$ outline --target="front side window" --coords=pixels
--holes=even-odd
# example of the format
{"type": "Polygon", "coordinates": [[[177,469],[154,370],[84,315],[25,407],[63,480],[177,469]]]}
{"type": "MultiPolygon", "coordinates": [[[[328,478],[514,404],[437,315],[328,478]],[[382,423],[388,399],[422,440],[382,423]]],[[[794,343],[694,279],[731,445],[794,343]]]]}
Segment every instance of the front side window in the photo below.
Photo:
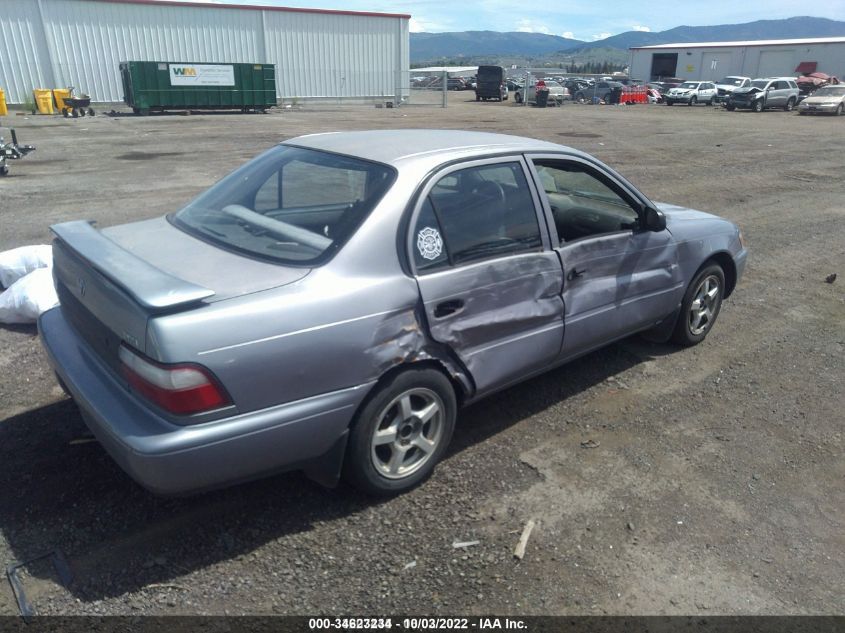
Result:
{"type": "Polygon", "coordinates": [[[435,183],[420,209],[411,239],[417,271],[426,271],[488,258],[541,249],[542,243],[536,210],[522,166],[519,162],[507,162],[460,169],[442,177],[435,183]]]}
{"type": "Polygon", "coordinates": [[[387,166],[358,159],[314,150],[287,146],[278,146],[256,158],[220,181],[176,214],[173,219],[176,225],[207,241],[256,257],[289,264],[314,264],[324,260],[343,245],[375,206],[394,180],[394,171],[387,166]]]}
{"type": "Polygon", "coordinates": [[[633,230],[638,226],[639,215],[629,201],[597,174],[579,163],[535,160],[535,167],[551,208],[559,241],[563,243],[596,235],[633,230]]]}

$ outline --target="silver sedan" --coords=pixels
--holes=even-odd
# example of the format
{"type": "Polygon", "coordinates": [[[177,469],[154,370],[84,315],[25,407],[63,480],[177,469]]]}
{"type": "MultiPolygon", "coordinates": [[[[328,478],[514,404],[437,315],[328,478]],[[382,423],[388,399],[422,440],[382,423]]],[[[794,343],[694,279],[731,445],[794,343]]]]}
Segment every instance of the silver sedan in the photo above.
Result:
{"type": "Polygon", "coordinates": [[[461,406],[637,332],[689,346],[701,342],[713,328],[724,299],[732,293],[744,269],[747,254],[739,229],[727,219],[649,200],[618,173],[587,154],[555,144],[520,137],[472,132],[409,130],[320,134],[292,139],[251,160],[173,215],[99,230],[83,220],[54,226],[54,275],[61,306],[42,315],[39,324],[42,341],[60,381],[103,446],[130,475],[155,493],[184,494],[296,468],[328,486],[342,477],[371,494],[389,494],[409,489],[429,475],[446,450],[461,406]]]}

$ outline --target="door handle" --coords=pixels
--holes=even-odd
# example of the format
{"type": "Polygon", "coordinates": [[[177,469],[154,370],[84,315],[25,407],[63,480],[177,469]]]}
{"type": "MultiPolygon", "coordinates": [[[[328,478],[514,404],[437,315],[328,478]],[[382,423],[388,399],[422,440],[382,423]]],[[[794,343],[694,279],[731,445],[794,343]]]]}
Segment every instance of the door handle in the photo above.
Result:
{"type": "Polygon", "coordinates": [[[440,303],[435,307],[434,312],[435,318],[443,318],[456,313],[463,309],[465,303],[460,299],[452,299],[440,303]]]}
{"type": "Polygon", "coordinates": [[[569,272],[566,278],[570,281],[583,276],[587,269],[578,270],[574,268],[569,271],[569,272]]]}

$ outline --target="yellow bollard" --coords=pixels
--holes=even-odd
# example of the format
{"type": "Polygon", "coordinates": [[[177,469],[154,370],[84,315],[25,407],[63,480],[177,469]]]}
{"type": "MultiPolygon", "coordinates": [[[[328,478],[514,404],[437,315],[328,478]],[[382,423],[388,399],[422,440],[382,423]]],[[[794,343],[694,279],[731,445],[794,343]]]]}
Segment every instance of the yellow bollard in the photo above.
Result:
{"type": "Polygon", "coordinates": [[[33,93],[36,103],[39,114],[54,114],[52,90],[46,89],[34,89],[33,93]]]}
{"type": "Polygon", "coordinates": [[[0,116],[4,116],[8,115],[8,111],[6,102],[5,98],[5,94],[4,90],[0,87],[0,116]]]}

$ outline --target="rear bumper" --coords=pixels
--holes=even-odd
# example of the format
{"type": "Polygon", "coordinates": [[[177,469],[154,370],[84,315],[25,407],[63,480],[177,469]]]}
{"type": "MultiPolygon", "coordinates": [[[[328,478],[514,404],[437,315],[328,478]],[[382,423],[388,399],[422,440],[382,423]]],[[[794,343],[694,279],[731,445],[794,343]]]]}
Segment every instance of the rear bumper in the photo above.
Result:
{"type": "Polygon", "coordinates": [[[179,495],[227,485],[279,471],[299,468],[328,454],[337,455],[332,449],[343,439],[356,409],[371,387],[370,383],[207,423],[183,426],[174,424],[159,416],[140,401],[94,355],[63,317],[60,307],[41,314],[38,323],[40,336],[50,362],[64,386],[77,403],[87,425],[116,462],[136,481],[154,493],[165,495],[179,495]]]}

